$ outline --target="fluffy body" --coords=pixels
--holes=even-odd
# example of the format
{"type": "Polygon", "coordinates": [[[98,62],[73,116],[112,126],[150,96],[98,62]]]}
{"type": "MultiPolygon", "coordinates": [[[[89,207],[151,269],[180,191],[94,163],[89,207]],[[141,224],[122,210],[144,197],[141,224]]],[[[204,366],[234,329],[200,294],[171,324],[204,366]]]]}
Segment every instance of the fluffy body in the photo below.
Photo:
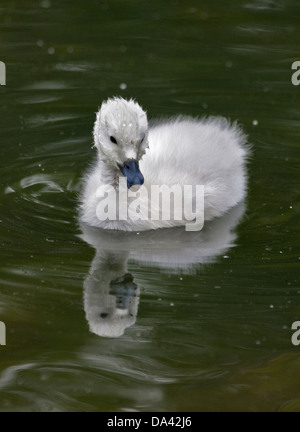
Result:
{"type": "MultiPolygon", "coordinates": [[[[146,114],[137,103],[119,98],[115,98],[104,103],[98,113],[94,129],[94,138],[98,153],[98,159],[86,177],[81,200],[81,220],[91,226],[128,231],[138,231],[184,225],[186,220],[176,220],[171,216],[170,220],[131,220],[101,221],[97,216],[96,210],[100,199],[97,195],[97,189],[102,185],[112,185],[118,195],[118,180],[122,175],[118,166],[129,159],[137,160],[145,180],[144,185],[150,193],[151,185],[193,185],[204,185],[204,220],[210,220],[223,214],[242,200],[246,192],[246,162],[249,151],[244,134],[236,123],[231,123],[223,118],[213,117],[201,119],[182,116],[154,122],[149,129],[146,114]],[[117,144],[113,144],[109,141],[111,136],[115,137],[117,144]]],[[[145,206],[149,206],[149,202],[144,202],[145,206]]],[[[128,205],[132,202],[128,198],[128,205]]]]}

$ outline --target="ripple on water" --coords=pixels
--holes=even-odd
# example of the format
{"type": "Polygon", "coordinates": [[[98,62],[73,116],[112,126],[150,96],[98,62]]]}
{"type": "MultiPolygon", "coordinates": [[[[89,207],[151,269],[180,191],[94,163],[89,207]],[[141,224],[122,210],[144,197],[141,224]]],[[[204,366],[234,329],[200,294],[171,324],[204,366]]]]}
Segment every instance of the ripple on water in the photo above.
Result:
{"type": "Polygon", "coordinates": [[[64,63],[57,63],[53,68],[54,70],[68,72],[86,72],[90,70],[98,70],[98,66],[95,64],[87,62],[66,62],[64,63]]]}
{"type": "Polygon", "coordinates": [[[132,386],[125,386],[120,380],[118,375],[109,375],[99,369],[99,364],[102,360],[98,358],[98,367],[86,369],[76,362],[65,364],[63,362],[50,364],[46,362],[39,362],[16,365],[7,368],[0,377],[0,410],[7,411],[15,411],[17,406],[19,411],[89,411],[93,410],[102,411],[114,411],[116,393],[124,403],[124,411],[128,405],[138,410],[153,404],[159,405],[163,396],[162,390],[153,383],[149,383],[147,390],[138,382],[132,382],[132,386]],[[95,398],[100,402],[95,404],[95,398]]]}
{"type": "Polygon", "coordinates": [[[53,96],[54,95],[49,96],[49,94],[41,95],[43,94],[33,95],[32,94],[29,96],[25,95],[27,96],[18,97],[17,99],[18,103],[26,105],[41,104],[48,103],[61,100],[63,98],[61,95],[53,96]]]}
{"type": "Polygon", "coordinates": [[[59,90],[64,89],[68,87],[68,84],[63,81],[52,81],[48,80],[50,81],[42,81],[34,82],[31,84],[22,87],[21,90],[55,90],[59,90]]]}
{"type": "Polygon", "coordinates": [[[37,114],[37,115],[29,117],[26,118],[26,125],[30,128],[36,128],[40,127],[44,125],[54,124],[57,122],[61,122],[66,121],[73,120],[77,118],[81,118],[81,116],[80,115],[70,114],[53,114],[45,115],[37,114]]]}

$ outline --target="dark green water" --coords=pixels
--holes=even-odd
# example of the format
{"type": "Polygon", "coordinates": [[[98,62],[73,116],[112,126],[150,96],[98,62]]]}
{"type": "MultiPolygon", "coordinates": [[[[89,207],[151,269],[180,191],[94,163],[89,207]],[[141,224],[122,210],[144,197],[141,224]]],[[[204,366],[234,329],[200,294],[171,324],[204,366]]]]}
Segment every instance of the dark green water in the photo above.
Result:
{"type": "Polygon", "coordinates": [[[0,86],[0,173],[0,239],[1,245],[0,286],[0,318],[7,326],[7,345],[0,347],[0,411],[237,411],[300,411],[300,348],[291,344],[292,322],[300,320],[299,255],[299,103],[300,87],[293,86],[291,64],[299,58],[300,35],[299,28],[300,9],[298,0],[174,1],[47,1],[2,1],[0,11],[0,60],[7,64],[7,86],[0,86]],[[205,227],[204,233],[191,237],[179,230],[126,236],[82,232],[77,223],[76,201],[81,177],[94,155],[91,132],[96,111],[106,97],[117,95],[136,98],[151,118],[182,113],[194,115],[221,115],[240,120],[253,146],[253,156],[249,169],[249,191],[246,208],[238,208],[223,219],[205,227]],[[132,323],[119,338],[103,338],[89,331],[86,297],[93,289],[95,305],[101,298],[101,280],[111,280],[120,266],[132,275],[137,286],[132,323]]]}

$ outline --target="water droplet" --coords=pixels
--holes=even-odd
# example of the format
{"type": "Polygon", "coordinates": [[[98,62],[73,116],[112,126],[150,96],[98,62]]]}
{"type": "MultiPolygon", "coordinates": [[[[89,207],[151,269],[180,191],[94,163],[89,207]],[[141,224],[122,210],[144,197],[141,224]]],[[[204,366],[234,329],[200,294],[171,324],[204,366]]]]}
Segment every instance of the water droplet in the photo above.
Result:
{"type": "Polygon", "coordinates": [[[49,47],[47,52],[49,53],[47,54],[53,55],[55,52],[55,48],[53,47],[49,47]]]}
{"type": "Polygon", "coordinates": [[[38,40],[36,43],[37,46],[39,47],[43,47],[44,45],[44,41],[42,40],[38,40]]]}
{"type": "Polygon", "coordinates": [[[254,125],[252,126],[257,126],[258,125],[258,121],[257,120],[253,120],[252,124],[254,125]]]}
{"type": "Polygon", "coordinates": [[[120,87],[121,90],[125,90],[127,87],[126,83],[121,83],[119,87],[120,87]]]}

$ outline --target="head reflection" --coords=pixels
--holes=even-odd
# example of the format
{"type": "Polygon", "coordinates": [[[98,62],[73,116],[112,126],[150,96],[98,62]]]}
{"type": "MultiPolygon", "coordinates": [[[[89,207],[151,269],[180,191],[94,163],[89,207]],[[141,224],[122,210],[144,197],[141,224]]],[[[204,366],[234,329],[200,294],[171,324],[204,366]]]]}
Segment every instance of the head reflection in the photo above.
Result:
{"type": "Polygon", "coordinates": [[[84,307],[90,331],[98,336],[115,338],[123,335],[126,328],[132,326],[136,321],[139,303],[140,289],[132,274],[128,272],[127,264],[131,261],[145,266],[149,265],[157,267],[158,271],[192,273],[201,265],[214,262],[218,256],[223,254],[235,245],[236,237],[235,229],[244,214],[245,206],[241,204],[222,217],[206,223],[203,230],[198,232],[187,232],[182,228],[163,229],[138,233],[103,230],[99,228],[94,228],[81,224],[82,233],[81,238],[96,249],[96,253],[91,265],[89,273],[84,283],[84,307]]]}
{"type": "Polygon", "coordinates": [[[121,336],[126,328],[134,324],[137,312],[139,299],[139,290],[133,279],[133,276],[127,272],[127,267],[128,253],[120,252],[112,252],[98,249],[95,257],[92,263],[90,271],[84,283],[84,307],[89,327],[91,332],[103,337],[117,337],[121,336]]]}

